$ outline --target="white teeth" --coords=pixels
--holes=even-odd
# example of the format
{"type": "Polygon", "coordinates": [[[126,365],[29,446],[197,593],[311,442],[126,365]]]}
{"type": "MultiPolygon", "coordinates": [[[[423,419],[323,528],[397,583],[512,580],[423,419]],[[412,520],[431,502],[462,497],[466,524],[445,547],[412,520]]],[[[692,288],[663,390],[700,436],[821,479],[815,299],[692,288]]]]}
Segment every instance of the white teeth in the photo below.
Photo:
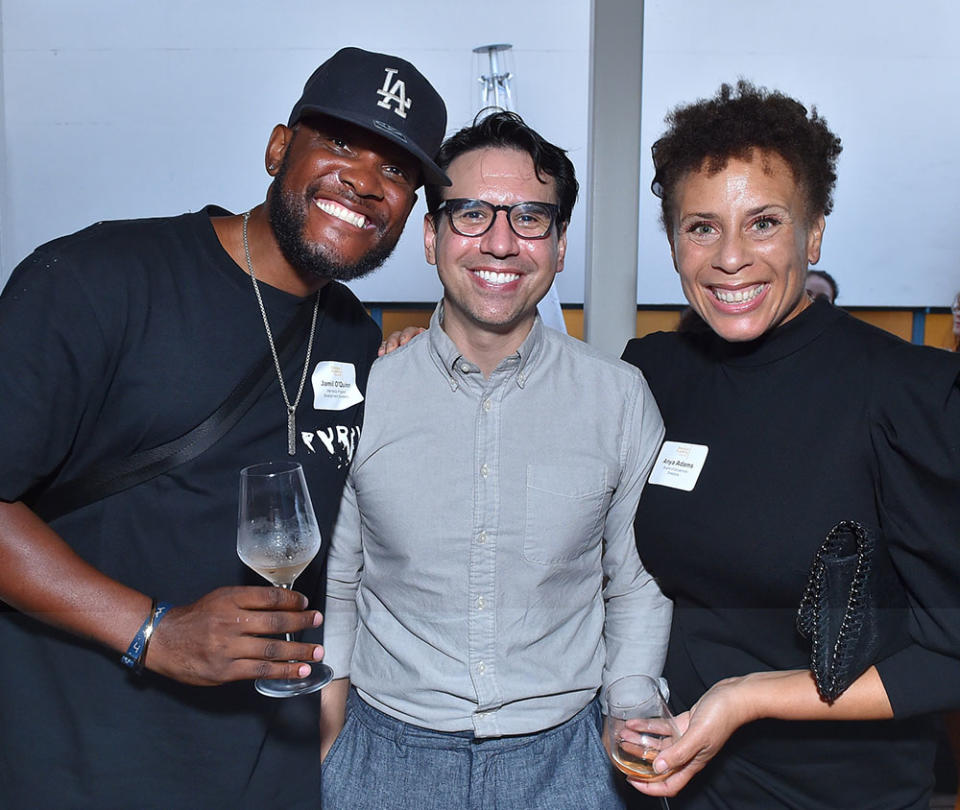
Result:
{"type": "Polygon", "coordinates": [[[739,290],[731,291],[717,288],[713,288],[712,292],[719,301],[730,304],[747,302],[754,299],[766,288],[767,284],[761,284],[745,290],[739,290]]]}
{"type": "Polygon", "coordinates": [[[483,280],[492,284],[507,284],[519,278],[519,274],[513,273],[499,273],[483,270],[476,270],[475,273],[483,280]]]}
{"type": "Polygon", "coordinates": [[[361,215],[355,213],[337,204],[330,201],[321,199],[314,202],[320,210],[334,217],[353,225],[358,228],[363,228],[366,223],[366,219],[361,215]]]}

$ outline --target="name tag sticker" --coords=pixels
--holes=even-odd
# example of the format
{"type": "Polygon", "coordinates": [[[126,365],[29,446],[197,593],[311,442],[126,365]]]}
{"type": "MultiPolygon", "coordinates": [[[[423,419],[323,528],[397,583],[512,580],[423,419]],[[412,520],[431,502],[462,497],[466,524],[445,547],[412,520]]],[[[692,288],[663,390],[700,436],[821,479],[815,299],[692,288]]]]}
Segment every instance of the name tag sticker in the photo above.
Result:
{"type": "Polygon", "coordinates": [[[314,394],[314,408],[318,410],[342,411],[364,400],[356,384],[356,372],[353,363],[333,361],[318,362],[310,378],[314,394]]]}
{"type": "Polygon", "coordinates": [[[704,445],[671,441],[664,441],[648,480],[650,484],[656,484],[691,492],[696,484],[705,462],[708,452],[708,447],[704,445]]]}

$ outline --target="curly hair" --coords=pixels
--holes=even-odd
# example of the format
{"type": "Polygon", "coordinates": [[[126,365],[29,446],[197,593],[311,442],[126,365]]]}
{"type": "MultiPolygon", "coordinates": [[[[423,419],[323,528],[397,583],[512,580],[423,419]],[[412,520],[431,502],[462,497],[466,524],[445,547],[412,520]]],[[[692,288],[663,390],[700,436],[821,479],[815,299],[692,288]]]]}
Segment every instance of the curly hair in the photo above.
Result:
{"type": "MultiPolygon", "coordinates": [[[[553,178],[558,202],[558,218],[561,226],[569,222],[579,189],[574,167],[564,150],[547,141],[524,122],[522,118],[514,112],[485,108],[478,113],[472,125],[461,129],[442,144],[434,162],[445,172],[455,158],[467,152],[490,147],[512,149],[530,154],[537,179],[544,181],[543,174],[553,178]]],[[[435,215],[443,200],[444,187],[426,184],[424,188],[428,211],[435,215]]]]}
{"type": "Polygon", "coordinates": [[[833,206],[833,191],[836,181],[836,161],[842,149],[840,141],[813,107],[809,113],[801,103],[779,92],[757,87],[742,78],[734,88],[724,82],[713,99],[702,99],[693,104],[678,106],[665,118],[669,130],[651,147],[656,174],[652,184],[653,193],[661,199],[661,215],[664,226],[668,228],[671,206],[678,183],[687,173],[705,167],[709,173],[720,172],[731,158],[747,159],[754,148],[778,153],[791,168],[795,178],[806,194],[808,215],[829,214],[833,206]]]}

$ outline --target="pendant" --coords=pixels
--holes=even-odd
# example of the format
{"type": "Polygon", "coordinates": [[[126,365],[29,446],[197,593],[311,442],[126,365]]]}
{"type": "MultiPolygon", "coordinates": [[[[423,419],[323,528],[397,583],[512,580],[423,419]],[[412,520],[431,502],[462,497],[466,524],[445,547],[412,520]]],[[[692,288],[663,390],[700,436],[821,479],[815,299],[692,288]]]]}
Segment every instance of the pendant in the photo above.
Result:
{"type": "Polygon", "coordinates": [[[291,406],[292,407],[288,407],[287,431],[288,445],[288,453],[290,456],[294,456],[296,452],[296,433],[295,408],[291,406]]]}

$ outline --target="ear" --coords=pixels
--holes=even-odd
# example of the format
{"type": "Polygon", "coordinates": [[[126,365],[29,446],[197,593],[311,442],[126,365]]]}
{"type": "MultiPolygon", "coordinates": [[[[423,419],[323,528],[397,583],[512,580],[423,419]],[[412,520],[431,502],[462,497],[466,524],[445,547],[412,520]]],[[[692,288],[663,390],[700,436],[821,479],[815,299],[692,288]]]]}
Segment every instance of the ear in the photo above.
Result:
{"type": "Polygon", "coordinates": [[[428,264],[436,266],[436,244],[437,234],[433,216],[428,212],[424,217],[423,232],[425,257],[428,264]]]}
{"type": "Polygon", "coordinates": [[[558,251],[556,273],[560,273],[564,268],[565,255],[567,246],[567,226],[565,223],[559,233],[558,242],[558,251]]]}
{"type": "Polygon", "coordinates": [[[269,138],[265,155],[265,164],[267,172],[271,177],[276,175],[293,138],[293,130],[282,124],[278,124],[274,127],[269,138]]]}
{"type": "Polygon", "coordinates": [[[825,217],[821,212],[810,224],[807,236],[807,260],[809,264],[816,264],[820,257],[823,233],[825,228],[825,217]]]}

